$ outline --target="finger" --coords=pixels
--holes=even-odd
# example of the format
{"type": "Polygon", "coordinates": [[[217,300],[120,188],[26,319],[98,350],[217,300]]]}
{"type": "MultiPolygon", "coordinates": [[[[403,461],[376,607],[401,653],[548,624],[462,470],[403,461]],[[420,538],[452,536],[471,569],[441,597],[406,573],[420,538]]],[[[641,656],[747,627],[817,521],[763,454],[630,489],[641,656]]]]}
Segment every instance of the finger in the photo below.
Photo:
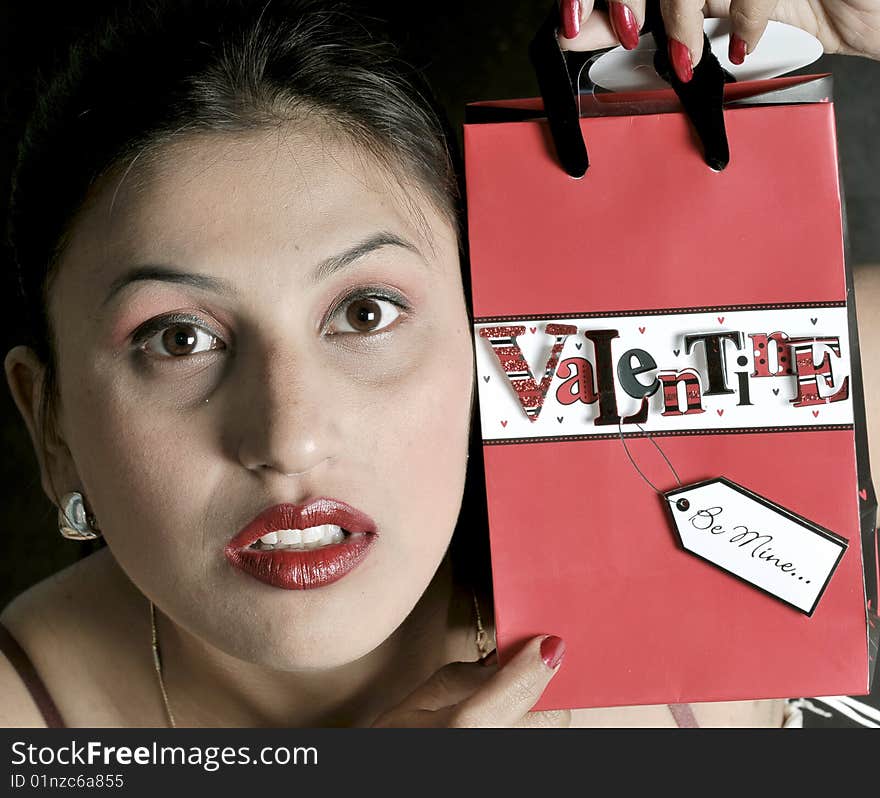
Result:
{"type": "Polygon", "coordinates": [[[533,638],[508,662],[494,673],[482,687],[460,703],[453,713],[452,721],[455,726],[480,727],[509,727],[519,722],[538,700],[549,682],[558,671],[565,649],[564,642],[558,637],[550,635],[533,638]]]}
{"type": "Polygon", "coordinates": [[[645,0],[627,0],[623,3],[616,0],[611,0],[608,4],[610,22],[615,34],[623,47],[629,50],[635,49],[639,41],[639,31],[644,23],[645,15],[645,0]]]}
{"type": "Polygon", "coordinates": [[[559,33],[561,38],[569,40],[576,38],[579,34],[581,27],[587,20],[592,12],[594,0],[559,0],[559,10],[560,20],[559,33]]]}
{"type": "Polygon", "coordinates": [[[594,0],[560,0],[560,14],[561,20],[558,39],[561,50],[589,51],[616,46],[619,42],[607,13],[600,11],[594,11],[594,0]]]}
{"type": "Polygon", "coordinates": [[[401,712],[411,712],[419,710],[435,711],[457,704],[471,695],[483,686],[497,672],[498,668],[478,662],[453,662],[441,668],[402,701],[395,709],[401,712]]]}
{"type": "Polygon", "coordinates": [[[561,32],[558,38],[561,49],[576,51],[591,51],[616,46],[619,42],[610,22],[608,14],[595,10],[580,27],[578,35],[572,39],[565,38],[561,32]]]}
{"type": "Polygon", "coordinates": [[[445,716],[437,712],[417,709],[403,712],[397,707],[376,718],[371,725],[372,728],[444,728],[448,727],[445,716]]]}
{"type": "Polygon", "coordinates": [[[733,64],[742,64],[747,54],[754,50],[765,30],[772,11],[776,4],[776,0],[731,0],[729,9],[731,32],[728,57],[733,64]]]}
{"type": "Polygon", "coordinates": [[[529,712],[519,721],[514,726],[518,728],[569,728],[571,725],[571,710],[549,710],[547,711],[529,712]]]}
{"type": "Polygon", "coordinates": [[[669,42],[669,59],[679,80],[685,83],[689,82],[693,75],[693,70],[701,61],[703,46],[703,12],[704,0],[660,0],[660,8],[669,42]]]}

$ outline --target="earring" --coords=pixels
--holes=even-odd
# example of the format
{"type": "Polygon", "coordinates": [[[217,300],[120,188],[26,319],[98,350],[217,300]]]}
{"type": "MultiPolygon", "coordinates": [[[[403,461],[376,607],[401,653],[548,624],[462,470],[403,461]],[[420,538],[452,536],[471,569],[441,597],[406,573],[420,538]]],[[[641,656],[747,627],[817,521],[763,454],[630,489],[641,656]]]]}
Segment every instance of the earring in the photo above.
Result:
{"type": "Polygon", "coordinates": [[[82,494],[78,492],[71,492],[63,496],[58,512],[58,524],[61,535],[67,539],[78,540],[91,540],[99,537],[101,533],[94,516],[86,512],[82,494]]]}

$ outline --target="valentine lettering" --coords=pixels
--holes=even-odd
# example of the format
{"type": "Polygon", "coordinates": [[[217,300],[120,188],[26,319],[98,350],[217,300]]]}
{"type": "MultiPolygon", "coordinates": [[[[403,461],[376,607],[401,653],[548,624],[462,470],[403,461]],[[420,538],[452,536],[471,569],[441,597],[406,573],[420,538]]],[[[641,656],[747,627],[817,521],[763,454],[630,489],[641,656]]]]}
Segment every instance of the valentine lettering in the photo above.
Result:
{"type": "Polygon", "coordinates": [[[654,432],[782,427],[833,427],[852,424],[848,327],[845,307],[728,310],[706,313],[672,312],[655,315],[570,319],[477,322],[475,330],[481,413],[485,440],[616,434],[619,427],[639,423],[654,432]],[[547,404],[553,410],[541,414],[547,404]]]}

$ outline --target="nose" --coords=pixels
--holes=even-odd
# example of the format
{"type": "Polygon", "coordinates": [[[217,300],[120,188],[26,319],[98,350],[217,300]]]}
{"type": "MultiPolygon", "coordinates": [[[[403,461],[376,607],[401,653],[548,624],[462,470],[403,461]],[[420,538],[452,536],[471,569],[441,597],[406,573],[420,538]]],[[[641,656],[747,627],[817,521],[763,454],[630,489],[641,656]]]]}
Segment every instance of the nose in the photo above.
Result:
{"type": "Polygon", "coordinates": [[[333,393],[318,364],[309,362],[305,357],[282,353],[276,349],[258,358],[237,376],[240,398],[237,403],[238,459],[246,469],[263,474],[271,472],[286,476],[304,475],[326,461],[334,459],[338,452],[339,436],[334,408],[333,393]]]}

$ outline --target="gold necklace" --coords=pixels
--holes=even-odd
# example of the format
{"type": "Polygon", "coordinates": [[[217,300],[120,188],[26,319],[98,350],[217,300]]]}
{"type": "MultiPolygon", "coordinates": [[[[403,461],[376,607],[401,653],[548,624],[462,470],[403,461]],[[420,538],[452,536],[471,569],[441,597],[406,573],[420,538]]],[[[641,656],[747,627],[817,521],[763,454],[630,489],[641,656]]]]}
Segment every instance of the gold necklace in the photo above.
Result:
{"type": "Polygon", "coordinates": [[[484,658],[489,652],[487,641],[487,635],[482,625],[479,603],[477,597],[476,592],[472,586],[472,595],[474,604],[476,633],[476,643],[479,653],[480,659],[484,658]]]}
{"type": "Polygon", "coordinates": [[[151,600],[150,603],[151,630],[153,661],[168,721],[171,728],[176,728],[176,724],[174,718],[169,702],[163,676],[163,671],[159,646],[155,616],[155,606],[151,600]]]}
{"type": "MultiPolygon", "coordinates": [[[[164,680],[162,663],[155,617],[155,606],[150,600],[151,638],[151,643],[154,667],[163,701],[168,723],[171,728],[176,728],[175,720],[170,705],[164,680]]],[[[488,652],[487,635],[483,627],[478,599],[475,591],[472,587],[472,593],[474,605],[476,632],[475,641],[481,658],[485,657],[488,652]]]]}

